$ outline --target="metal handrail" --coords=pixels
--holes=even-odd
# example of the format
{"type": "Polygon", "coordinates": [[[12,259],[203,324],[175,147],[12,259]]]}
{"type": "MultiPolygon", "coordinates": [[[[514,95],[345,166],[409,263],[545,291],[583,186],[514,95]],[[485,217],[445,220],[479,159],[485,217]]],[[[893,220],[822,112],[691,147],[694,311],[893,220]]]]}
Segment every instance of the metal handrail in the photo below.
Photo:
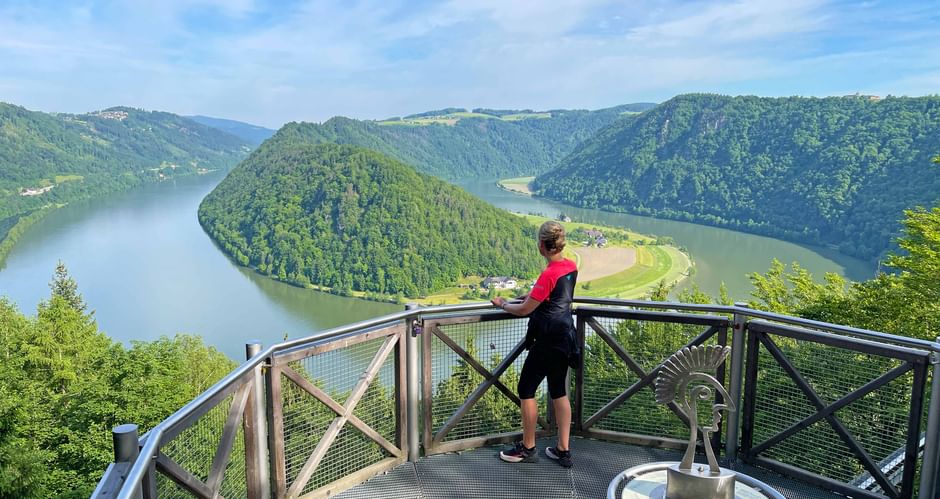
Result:
{"type": "MultiPolygon", "coordinates": [[[[444,305],[410,309],[325,330],[315,334],[270,345],[259,353],[240,365],[208,389],[143,435],[140,440],[142,445],[140,455],[130,468],[118,497],[122,499],[132,499],[142,482],[157,454],[164,432],[193,414],[220,393],[268,361],[275,353],[311,343],[333,339],[340,336],[399,321],[417,320],[430,315],[489,310],[494,307],[488,302],[466,304],[444,305]]],[[[739,305],[696,304],[608,298],[574,297],[575,304],[730,314],[738,314],[747,318],[758,318],[776,322],[812,328],[865,339],[928,350],[934,353],[934,363],[940,362],[940,342],[900,336],[881,332],[767,312],[739,305]]],[[[937,415],[930,413],[930,422],[939,419],[937,415]]],[[[938,466],[934,462],[929,464],[934,467],[938,466]]],[[[935,374],[934,385],[938,381],[935,374]]],[[[930,459],[939,459],[936,455],[930,459]]]]}

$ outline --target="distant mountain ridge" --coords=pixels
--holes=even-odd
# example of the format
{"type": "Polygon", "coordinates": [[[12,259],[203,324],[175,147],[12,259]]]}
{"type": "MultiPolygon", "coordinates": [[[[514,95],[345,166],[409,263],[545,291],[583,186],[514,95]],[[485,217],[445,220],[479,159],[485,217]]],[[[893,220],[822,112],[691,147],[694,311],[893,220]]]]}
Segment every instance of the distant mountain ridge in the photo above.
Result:
{"type": "Polygon", "coordinates": [[[259,145],[265,140],[271,137],[277,131],[268,128],[239,121],[198,115],[187,116],[187,118],[207,126],[218,129],[236,136],[255,146],[259,145]]]}
{"type": "Polygon", "coordinates": [[[287,123],[268,141],[275,143],[332,143],[356,145],[377,151],[410,165],[425,173],[447,179],[478,177],[497,178],[536,174],[547,170],[573,150],[578,144],[606,126],[649,106],[629,104],[595,111],[573,110],[556,110],[533,116],[522,115],[511,118],[467,112],[461,108],[451,108],[412,115],[404,119],[395,119],[378,122],[335,117],[323,123],[287,123]]]}
{"type": "MultiPolygon", "coordinates": [[[[143,182],[156,181],[176,176],[230,168],[247,155],[250,144],[235,136],[170,113],[147,111],[126,107],[115,107],[86,114],[54,114],[32,111],[10,104],[0,103],[0,227],[12,228],[20,218],[41,208],[128,188],[143,182]]],[[[0,240],[7,234],[3,230],[0,240]]]]}
{"type": "Polygon", "coordinates": [[[204,199],[199,209],[199,220],[209,235],[239,264],[255,267],[258,271],[295,284],[325,286],[343,295],[353,291],[414,297],[454,285],[459,278],[471,275],[508,275],[527,278],[536,274],[544,262],[535,250],[535,228],[454,186],[416,171],[411,167],[375,151],[352,145],[293,143],[269,140],[238,166],[204,199]]]}
{"type": "Polygon", "coordinates": [[[940,201],[940,171],[929,160],[940,148],[940,97],[876,99],[869,96],[826,98],[767,98],[693,94],[676,97],[643,114],[628,117],[608,127],[580,145],[553,170],[537,177],[532,186],[538,194],[575,205],[699,222],[810,243],[830,245],[847,254],[875,260],[888,249],[899,232],[903,210],[917,205],[936,206],[940,201]]]}

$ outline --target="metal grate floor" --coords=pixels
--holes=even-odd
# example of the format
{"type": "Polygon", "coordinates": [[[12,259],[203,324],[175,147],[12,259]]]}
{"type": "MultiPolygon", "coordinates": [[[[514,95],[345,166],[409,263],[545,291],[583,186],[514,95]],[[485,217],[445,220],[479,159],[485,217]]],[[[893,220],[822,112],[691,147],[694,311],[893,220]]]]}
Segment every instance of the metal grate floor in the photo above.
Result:
{"type": "MultiPolygon", "coordinates": [[[[439,498],[462,499],[504,498],[509,499],[554,499],[558,498],[591,499],[605,499],[608,485],[617,474],[630,467],[657,461],[681,461],[681,452],[572,437],[574,467],[566,470],[541,454],[539,463],[525,464],[507,464],[498,459],[499,447],[489,447],[452,454],[436,455],[421,459],[418,463],[406,463],[385,474],[376,477],[337,496],[338,499],[435,499],[439,498]]],[[[738,465],[737,470],[748,474],[773,486],[789,499],[835,499],[845,497],[757,468],[738,465]]],[[[554,439],[539,439],[538,444],[540,449],[554,444],[554,439]]]]}

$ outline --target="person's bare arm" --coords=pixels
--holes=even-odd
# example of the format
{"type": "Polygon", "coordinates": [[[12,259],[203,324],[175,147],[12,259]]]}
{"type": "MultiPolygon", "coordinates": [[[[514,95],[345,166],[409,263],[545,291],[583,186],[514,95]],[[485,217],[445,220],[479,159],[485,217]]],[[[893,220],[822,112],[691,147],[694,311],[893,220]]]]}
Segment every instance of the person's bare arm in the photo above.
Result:
{"type": "Polygon", "coordinates": [[[513,315],[522,317],[528,315],[532,312],[539,306],[540,302],[527,295],[524,301],[520,303],[511,303],[500,297],[493,298],[490,302],[494,305],[513,315]]]}

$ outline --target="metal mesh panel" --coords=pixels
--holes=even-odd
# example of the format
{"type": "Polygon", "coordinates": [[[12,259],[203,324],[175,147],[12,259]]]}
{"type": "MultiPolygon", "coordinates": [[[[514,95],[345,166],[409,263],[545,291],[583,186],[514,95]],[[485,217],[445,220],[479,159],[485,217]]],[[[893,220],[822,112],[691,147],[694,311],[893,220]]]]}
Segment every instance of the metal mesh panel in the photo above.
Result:
{"type": "Polygon", "coordinates": [[[305,487],[303,493],[308,493],[326,485],[338,479],[358,471],[391,455],[348,423],[340,432],[337,438],[311,478],[305,487]]]}
{"type": "MultiPolygon", "coordinates": [[[[163,445],[161,452],[195,477],[205,483],[208,477],[214,457],[221,439],[226,419],[234,397],[231,394],[210,410],[191,426],[183,431],[171,441],[163,445]]],[[[244,450],[239,453],[233,451],[231,460],[241,462],[240,467],[244,470],[244,450]]],[[[163,490],[158,489],[160,497],[180,497],[174,494],[174,490],[180,490],[174,485],[166,491],[166,496],[163,490]]],[[[158,487],[162,483],[166,481],[158,481],[158,487]]],[[[244,471],[241,471],[242,476],[244,481],[244,471]]],[[[190,497],[187,494],[181,497],[190,497]]]]}
{"type": "MultiPolygon", "coordinates": [[[[775,343],[827,406],[900,365],[901,361],[808,342],[799,342],[788,338],[772,337],[775,343]]],[[[903,450],[907,437],[907,422],[913,373],[906,374],[836,412],[836,416],[877,464],[903,450]]],[[[866,472],[860,461],[825,419],[804,429],[765,451],[763,455],[848,484],[866,472]]],[[[754,421],[755,446],[785,429],[817,412],[805,394],[761,344],[759,351],[754,421]]]]}
{"type": "MultiPolygon", "coordinates": [[[[337,415],[325,405],[286,378],[282,376],[282,391],[286,472],[288,484],[293,482],[337,415]]],[[[383,337],[291,362],[288,366],[322,389],[338,403],[345,404],[354,388],[360,380],[387,337],[383,337]]],[[[390,456],[385,450],[347,422],[329,449],[304,489],[304,493],[314,490],[390,456]]],[[[393,351],[385,361],[356,406],[353,413],[390,442],[396,444],[395,375],[397,368],[393,351]]]]}
{"type": "Polygon", "coordinates": [[[192,499],[196,496],[187,491],[166,476],[158,472],[156,481],[158,496],[161,499],[192,499]]]}
{"type": "Polygon", "coordinates": [[[229,462],[226,467],[222,482],[220,488],[220,496],[227,498],[247,497],[247,481],[245,457],[245,437],[243,428],[240,424],[232,448],[229,462]]]}
{"type": "MultiPolygon", "coordinates": [[[[653,322],[597,317],[597,321],[645,372],[649,372],[708,328],[704,326],[653,322]]],[[[584,375],[584,418],[589,418],[640,379],[602,338],[588,325],[585,330],[584,375]]],[[[595,424],[595,428],[613,431],[684,439],[688,437],[688,426],[667,407],[655,402],[653,388],[651,384],[633,395],[617,408],[595,424]]],[[[718,332],[703,344],[718,344],[718,332]]],[[[703,402],[701,407],[710,412],[710,403],[703,402]]]]}
{"type": "MultiPolygon", "coordinates": [[[[438,431],[484,380],[482,375],[435,335],[431,341],[432,355],[433,433],[438,431]]],[[[476,323],[440,326],[441,331],[464,349],[491,373],[525,336],[527,323],[524,318],[476,323]]],[[[446,436],[444,441],[449,441],[521,430],[521,418],[518,406],[496,388],[491,386],[484,395],[446,436]]],[[[527,352],[524,351],[500,377],[500,381],[514,394],[527,352]]],[[[544,392],[544,381],[535,397],[540,398],[544,392]]],[[[429,331],[424,334],[434,334],[429,331]]]]}

